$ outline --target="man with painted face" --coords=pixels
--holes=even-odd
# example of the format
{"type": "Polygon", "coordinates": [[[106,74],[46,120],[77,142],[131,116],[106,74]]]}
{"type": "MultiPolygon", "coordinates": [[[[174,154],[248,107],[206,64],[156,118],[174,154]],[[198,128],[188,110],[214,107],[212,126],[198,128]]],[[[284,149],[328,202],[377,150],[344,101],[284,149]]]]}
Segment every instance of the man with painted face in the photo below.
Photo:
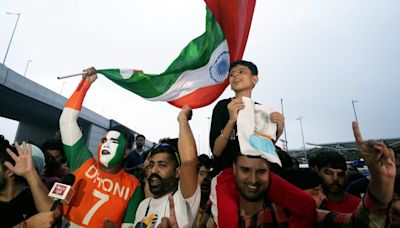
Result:
{"type": "Polygon", "coordinates": [[[87,146],[82,133],[77,123],[78,116],[82,106],[83,100],[87,91],[91,85],[97,78],[96,71],[94,67],[84,70],[86,73],[75,91],[67,102],[60,118],[60,130],[67,160],[71,171],[75,176],[76,179],[73,187],[75,195],[72,201],[67,205],[63,205],[63,209],[64,223],[88,227],[102,227],[106,225],[128,225],[133,223],[137,207],[143,198],[143,194],[138,180],[124,171],[122,167],[125,158],[127,157],[131,142],[122,128],[108,131],[102,138],[97,151],[97,162],[93,157],[87,146]]]}
{"type": "Polygon", "coordinates": [[[135,221],[136,227],[155,227],[159,225],[163,217],[170,217],[168,197],[171,193],[173,198],[177,223],[180,228],[188,228],[192,226],[199,208],[201,192],[197,179],[197,157],[196,146],[193,135],[188,122],[191,117],[191,110],[189,106],[184,106],[178,116],[179,129],[178,150],[169,143],[162,143],[156,147],[150,152],[148,170],[149,168],[148,184],[153,197],[145,199],[141,202],[137,211],[135,221]]]}

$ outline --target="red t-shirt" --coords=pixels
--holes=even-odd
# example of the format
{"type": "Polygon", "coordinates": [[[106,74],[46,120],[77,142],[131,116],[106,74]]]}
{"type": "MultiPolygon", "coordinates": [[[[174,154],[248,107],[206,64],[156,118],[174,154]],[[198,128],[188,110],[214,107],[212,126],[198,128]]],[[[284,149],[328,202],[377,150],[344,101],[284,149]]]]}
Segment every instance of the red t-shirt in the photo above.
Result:
{"type": "Polygon", "coordinates": [[[328,200],[326,209],[330,211],[340,212],[345,213],[351,213],[356,210],[361,201],[362,200],[350,194],[346,193],[346,195],[343,200],[342,200],[338,202],[333,202],[328,200]]]}

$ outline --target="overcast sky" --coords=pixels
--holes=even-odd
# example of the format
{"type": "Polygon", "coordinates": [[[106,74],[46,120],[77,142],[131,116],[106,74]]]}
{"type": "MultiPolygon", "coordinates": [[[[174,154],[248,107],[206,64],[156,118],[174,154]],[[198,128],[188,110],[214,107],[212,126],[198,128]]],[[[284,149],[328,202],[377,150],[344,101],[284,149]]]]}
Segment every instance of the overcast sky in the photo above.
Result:
{"type": "MultiPolygon", "coordinates": [[[[276,110],[281,112],[281,97],[283,101],[289,149],[302,148],[300,122],[295,119],[302,115],[305,141],[313,143],[333,143],[353,140],[351,122],[354,118],[352,99],[359,101],[355,105],[360,126],[365,138],[389,138],[400,137],[400,44],[400,0],[377,1],[373,0],[287,1],[258,0],[256,6],[244,59],[252,61],[258,66],[260,80],[253,92],[253,99],[276,110]]],[[[4,57],[17,16],[5,14],[6,11],[22,13],[5,64],[23,75],[28,59],[32,60],[27,71],[28,78],[69,98],[80,78],[56,80],[57,75],[76,73],[89,66],[99,68],[136,68],[148,73],[160,73],[169,65],[187,43],[204,32],[205,4],[200,0],[117,0],[113,1],[97,0],[0,0],[0,58],[4,57]]],[[[176,137],[178,133],[176,117],[180,110],[166,103],[147,101],[119,87],[105,78],[100,76],[87,95],[84,105],[94,111],[118,121],[143,134],[152,142],[167,136],[176,137]]],[[[201,153],[208,153],[208,134],[212,109],[215,104],[195,110],[191,124],[201,153]]],[[[0,120],[0,133],[13,135],[9,128],[15,128],[16,124],[0,120]]],[[[219,99],[230,97],[234,94],[228,88],[219,99]]]]}

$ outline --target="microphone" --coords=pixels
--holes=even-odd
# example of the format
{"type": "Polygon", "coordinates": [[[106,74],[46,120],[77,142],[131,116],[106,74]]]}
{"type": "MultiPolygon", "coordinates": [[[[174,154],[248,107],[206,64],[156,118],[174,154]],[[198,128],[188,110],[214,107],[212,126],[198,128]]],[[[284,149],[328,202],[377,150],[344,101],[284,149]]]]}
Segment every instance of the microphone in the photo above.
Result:
{"type": "Polygon", "coordinates": [[[68,204],[70,201],[73,195],[72,185],[74,184],[75,180],[75,176],[71,173],[69,174],[68,174],[62,179],[61,183],[57,182],[55,182],[53,186],[48,195],[50,197],[54,199],[55,200],[50,210],[50,211],[54,211],[58,207],[60,203],[63,203],[68,204]]]}

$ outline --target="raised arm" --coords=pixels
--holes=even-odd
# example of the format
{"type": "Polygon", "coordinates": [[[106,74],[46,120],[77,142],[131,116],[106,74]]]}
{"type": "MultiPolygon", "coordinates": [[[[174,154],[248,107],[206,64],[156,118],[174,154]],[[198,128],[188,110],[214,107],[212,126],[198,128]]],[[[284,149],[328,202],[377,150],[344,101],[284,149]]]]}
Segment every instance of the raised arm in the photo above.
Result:
{"type": "Polygon", "coordinates": [[[179,127],[179,131],[178,148],[181,162],[180,173],[180,186],[182,194],[185,199],[190,198],[195,192],[198,186],[197,175],[197,153],[195,141],[188,121],[190,120],[192,115],[192,111],[189,106],[185,105],[182,109],[178,116],[179,127]]]}
{"type": "Polygon", "coordinates": [[[5,162],[5,166],[14,173],[19,176],[23,177],[27,182],[31,191],[37,211],[42,212],[49,211],[54,201],[48,196],[48,190],[40,178],[34,167],[32,159],[32,148],[31,144],[27,144],[26,145],[24,141],[21,146],[17,143],[14,144],[18,152],[18,156],[9,149],[7,149],[7,152],[12,158],[15,162],[14,166],[9,162],[5,162]]]}
{"type": "Polygon", "coordinates": [[[366,164],[371,174],[368,190],[372,197],[379,203],[382,208],[386,208],[391,201],[393,196],[394,182],[396,174],[395,156],[393,150],[386,147],[384,143],[373,141],[372,140],[366,141],[363,140],[362,136],[357,123],[353,121],[353,130],[358,149],[366,164]]]}
{"type": "Polygon", "coordinates": [[[217,105],[214,109],[213,113],[211,126],[210,131],[210,143],[213,154],[217,157],[221,156],[221,155],[229,141],[230,136],[236,124],[238,114],[239,110],[244,108],[244,104],[242,100],[238,98],[234,98],[227,106],[227,108],[229,115],[229,120],[225,123],[223,116],[224,114],[221,109],[225,108],[217,105]],[[222,121],[222,126],[221,124],[222,121]]]}
{"type": "Polygon", "coordinates": [[[82,133],[78,125],[77,120],[80,112],[82,108],[82,104],[85,96],[90,86],[97,78],[96,69],[92,67],[85,70],[84,71],[88,73],[83,76],[83,78],[76,89],[67,102],[64,108],[59,121],[60,129],[61,136],[68,163],[72,172],[78,168],[88,159],[92,156],[86,145],[86,142],[84,141],[82,133]]]}
{"type": "Polygon", "coordinates": [[[323,211],[318,211],[320,225],[323,227],[327,226],[342,227],[389,227],[390,222],[387,208],[388,208],[392,199],[394,188],[394,184],[396,173],[395,158],[394,153],[391,149],[387,148],[385,144],[374,141],[364,141],[357,123],[353,122],[352,127],[357,146],[361,156],[363,157],[370,171],[371,177],[369,183],[367,192],[359,206],[353,213],[343,213],[323,211]]]}

